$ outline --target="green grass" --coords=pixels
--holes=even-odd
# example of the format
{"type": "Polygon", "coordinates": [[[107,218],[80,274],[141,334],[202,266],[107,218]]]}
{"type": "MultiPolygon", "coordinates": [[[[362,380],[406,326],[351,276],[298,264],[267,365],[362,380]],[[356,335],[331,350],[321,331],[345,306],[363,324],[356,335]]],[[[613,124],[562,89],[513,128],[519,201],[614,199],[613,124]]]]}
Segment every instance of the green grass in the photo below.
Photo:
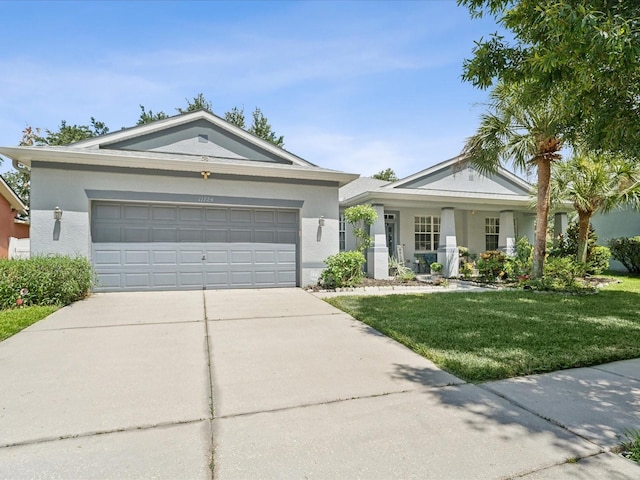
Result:
{"type": "Polygon", "coordinates": [[[4,340],[25,328],[48,316],[59,308],[55,306],[32,306],[16,309],[0,310],[0,341],[4,340]]]}
{"type": "Polygon", "coordinates": [[[589,366],[619,360],[640,357],[640,278],[618,276],[621,283],[608,286],[596,295],[573,296],[525,291],[502,291],[479,293],[447,293],[416,295],[371,296],[367,297],[349,296],[332,298],[327,301],[381,332],[393,338],[457,376],[471,382],[479,382],[582,366],[589,366]]]}

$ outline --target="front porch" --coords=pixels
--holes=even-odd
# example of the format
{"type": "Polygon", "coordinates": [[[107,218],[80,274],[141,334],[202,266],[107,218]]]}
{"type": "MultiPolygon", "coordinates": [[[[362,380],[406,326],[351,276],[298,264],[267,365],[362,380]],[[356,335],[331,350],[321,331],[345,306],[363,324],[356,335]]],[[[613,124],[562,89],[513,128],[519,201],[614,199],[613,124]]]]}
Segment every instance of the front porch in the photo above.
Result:
{"type": "MultiPolygon", "coordinates": [[[[417,273],[429,273],[429,265],[436,260],[443,265],[442,275],[448,278],[457,277],[459,265],[459,247],[466,247],[471,255],[476,255],[491,250],[502,250],[508,255],[514,254],[516,239],[525,236],[530,242],[534,241],[535,214],[530,210],[505,209],[501,210],[487,208],[479,209],[443,206],[439,207],[433,206],[413,207],[373,204],[378,216],[377,221],[371,226],[370,233],[374,243],[367,253],[367,273],[369,277],[380,279],[389,278],[389,257],[394,257],[402,261],[417,273]]],[[[345,244],[347,249],[353,245],[349,238],[345,244]]]]}

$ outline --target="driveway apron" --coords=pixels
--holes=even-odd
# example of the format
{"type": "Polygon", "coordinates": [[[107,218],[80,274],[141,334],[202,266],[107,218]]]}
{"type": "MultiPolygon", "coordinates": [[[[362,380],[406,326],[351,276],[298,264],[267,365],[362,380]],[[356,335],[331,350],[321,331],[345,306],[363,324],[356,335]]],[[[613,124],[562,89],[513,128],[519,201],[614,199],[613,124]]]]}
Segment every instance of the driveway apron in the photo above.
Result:
{"type": "Polygon", "coordinates": [[[202,293],[197,292],[127,293],[99,294],[65,308],[0,344],[0,443],[0,478],[210,478],[210,388],[202,293]]]}

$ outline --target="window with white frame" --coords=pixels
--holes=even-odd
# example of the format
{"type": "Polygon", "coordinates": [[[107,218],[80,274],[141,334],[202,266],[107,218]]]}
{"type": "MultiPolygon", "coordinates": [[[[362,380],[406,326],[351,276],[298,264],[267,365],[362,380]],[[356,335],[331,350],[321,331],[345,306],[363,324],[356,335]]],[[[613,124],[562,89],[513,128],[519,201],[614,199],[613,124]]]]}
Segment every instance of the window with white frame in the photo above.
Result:
{"type": "Polygon", "coordinates": [[[440,231],[440,216],[414,216],[414,229],[415,251],[430,251],[437,250],[439,241],[440,231]]]}
{"type": "Polygon", "coordinates": [[[339,218],[339,249],[341,252],[346,250],[346,229],[345,218],[344,213],[340,213],[339,218]]]}
{"type": "Polygon", "coordinates": [[[498,246],[499,238],[499,218],[495,217],[490,217],[485,219],[485,245],[486,251],[497,250],[498,246]]]}

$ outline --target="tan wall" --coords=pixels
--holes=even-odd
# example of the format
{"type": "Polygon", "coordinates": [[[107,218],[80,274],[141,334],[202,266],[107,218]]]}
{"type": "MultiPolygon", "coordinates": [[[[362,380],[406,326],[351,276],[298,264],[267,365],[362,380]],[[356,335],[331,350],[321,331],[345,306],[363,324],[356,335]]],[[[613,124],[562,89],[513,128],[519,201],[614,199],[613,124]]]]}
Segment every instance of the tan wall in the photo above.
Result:
{"type": "Polygon", "coordinates": [[[19,224],[15,223],[15,219],[17,212],[12,209],[8,201],[4,197],[0,197],[0,258],[7,258],[8,256],[9,237],[22,238],[29,238],[29,226],[24,224],[19,224]]]}

